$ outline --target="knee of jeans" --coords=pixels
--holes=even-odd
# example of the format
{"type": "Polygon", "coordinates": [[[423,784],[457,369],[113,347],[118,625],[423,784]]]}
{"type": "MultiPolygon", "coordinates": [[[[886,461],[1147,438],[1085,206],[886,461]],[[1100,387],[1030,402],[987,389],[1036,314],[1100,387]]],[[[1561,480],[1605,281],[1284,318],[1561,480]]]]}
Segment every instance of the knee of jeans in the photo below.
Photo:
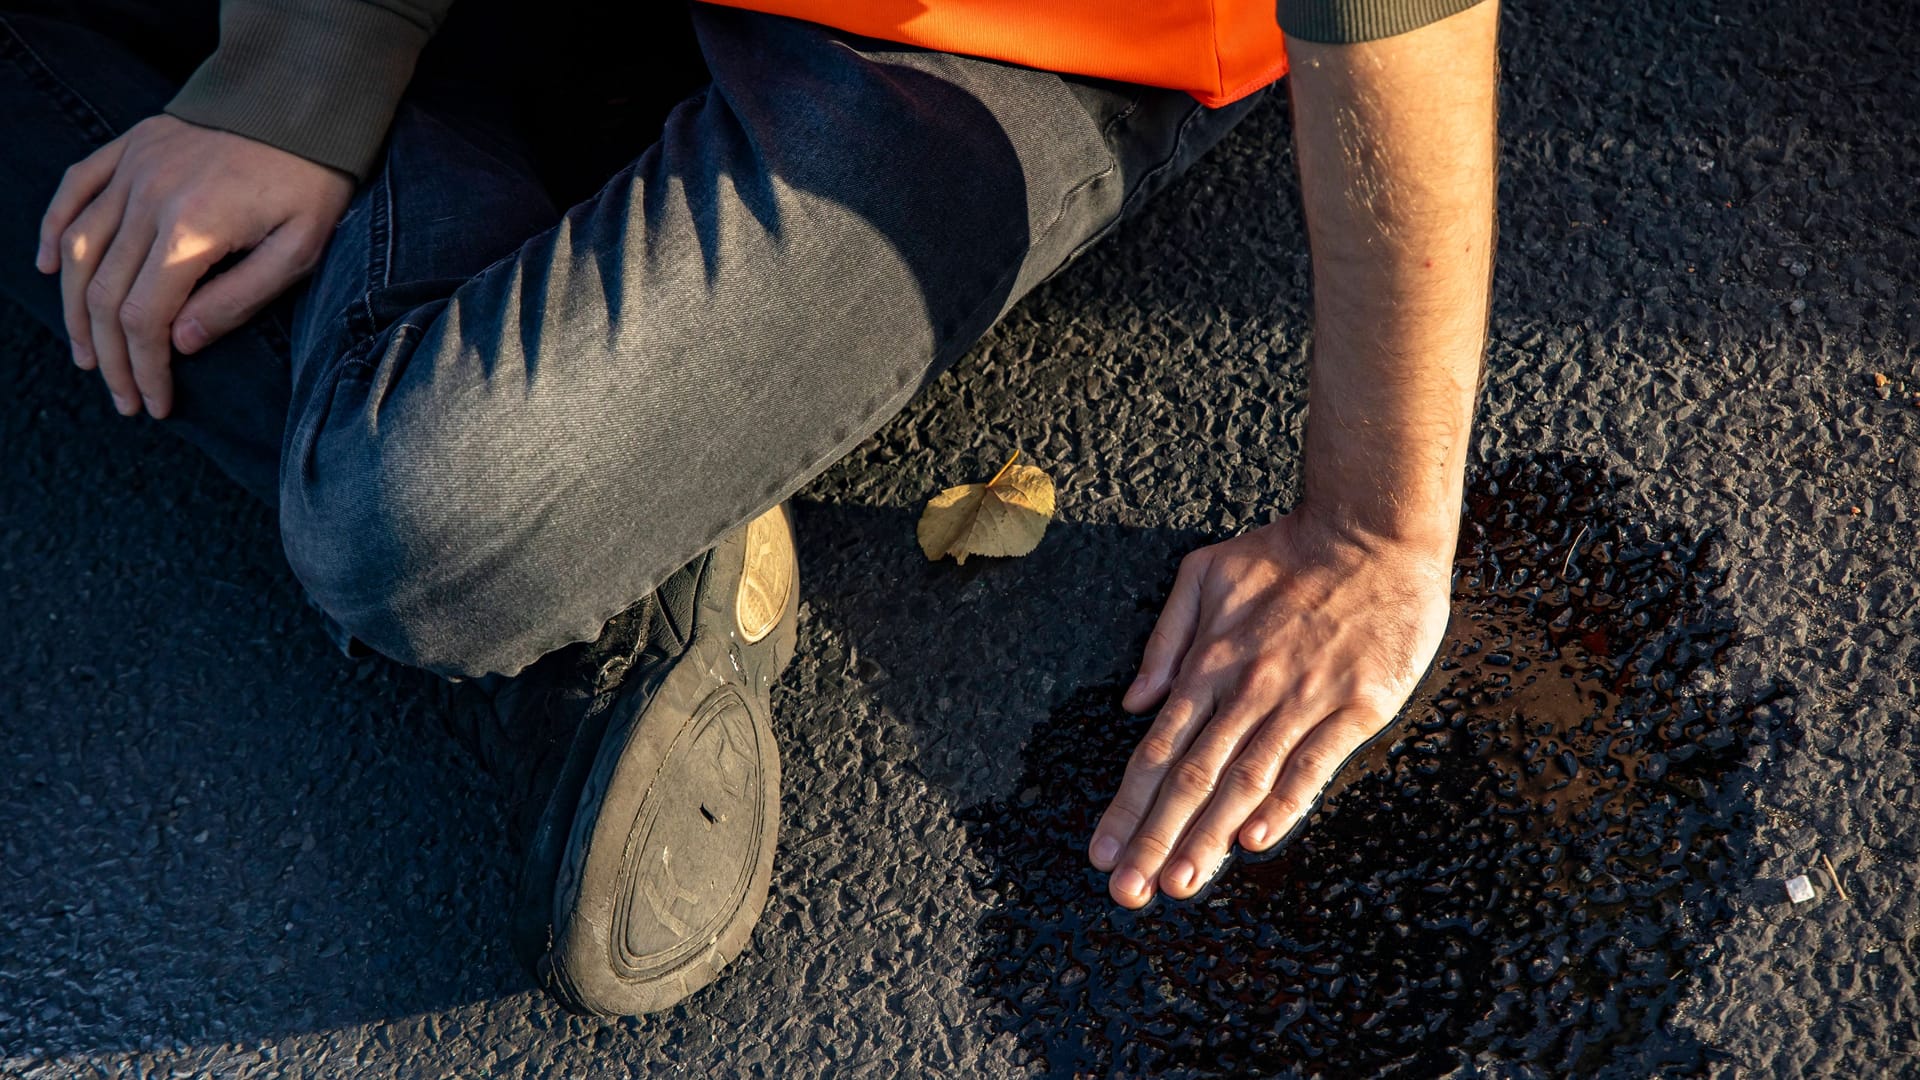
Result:
{"type": "Polygon", "coordinates": [[[378,426],[358,425],[318,432],[303,458],[282,477],[280,524],[287,561],[315,604],[352,636],[391,659],[445,675],[477,676],[507,669],[512,620],[495,617],[503,579],[513,572],[506,546],[508,503],[476,476],[461,450],[473,444],[443,422],[405,424],[388,416],[378,426]]]}

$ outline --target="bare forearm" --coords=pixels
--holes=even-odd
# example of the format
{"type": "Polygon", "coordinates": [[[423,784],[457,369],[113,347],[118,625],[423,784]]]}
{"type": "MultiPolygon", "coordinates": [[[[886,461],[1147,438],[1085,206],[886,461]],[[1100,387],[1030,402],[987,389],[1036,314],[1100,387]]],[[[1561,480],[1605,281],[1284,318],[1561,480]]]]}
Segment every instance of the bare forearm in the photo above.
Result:
{"type": "Polygon", "coordinates": [[[1494,232],[1496,2],[1492,0],[1407,34],[1357,45],[1294,44],[1291,48],[1297,153],[1313,258],[1315,323],[1304,482],[1306,503],[1359,534],[1450,549],[1457,526],[1461,482],[1484,344],[1494,232]]]}

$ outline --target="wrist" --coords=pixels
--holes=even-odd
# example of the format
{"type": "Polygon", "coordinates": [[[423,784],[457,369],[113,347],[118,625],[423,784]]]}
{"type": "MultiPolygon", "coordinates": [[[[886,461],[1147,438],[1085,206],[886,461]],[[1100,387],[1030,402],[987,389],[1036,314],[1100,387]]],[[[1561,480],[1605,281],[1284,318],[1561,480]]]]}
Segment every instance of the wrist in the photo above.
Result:
{"type": "Polygon", "coordinates": [[[1471,426],[1471,397],[1456,402],[1428,402],[1418,409],[1382,402],[1360,409],[1330,393],[1317,393],[1309,414],[1302,465],[1302,496],[1295,512],[1304,512],[1329,529],[1344,533],[1369,546],[1427,553],[1450,560],[1461,523],[1467,436],[1471,426]]]}
{"type": "Polygon", "coordinates": [[[1415,505],[1388,498],[1341,499],[1310,488],[1289,514],[1301,518],[1304,525],[1334,541],[1350,545],[1376,557],[1392,556],[1422,563],[1450,564],[1455,553],[1460,523],[1460,497],[1456,492],[1451,499],[1428,498],[1415,505]]]}
{"type": "Polygon", "coordinates": [[[1444,349],[1422,354],[1439,362],[1437,369],[1420,374],[1362,374],[1383,365],[1366,361],[1375,354],[1315,348],[1311,385],[1311,401],[1303,442],[1301,507],[1330,527],[1373,545],[1415,551],[1422,549],[1450,560],[1459,529],[1464,495],[1464,472],[1474,408],[1476,358],[1444,349]]]}

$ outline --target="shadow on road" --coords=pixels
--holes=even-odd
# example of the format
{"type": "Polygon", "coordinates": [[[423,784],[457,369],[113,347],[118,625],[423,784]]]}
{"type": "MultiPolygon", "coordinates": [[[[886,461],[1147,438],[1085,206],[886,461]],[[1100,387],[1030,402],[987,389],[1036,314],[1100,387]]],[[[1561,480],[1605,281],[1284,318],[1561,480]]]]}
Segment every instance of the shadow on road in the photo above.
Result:
{"type": "Polygon", "coordinates": [[[1551,457],[1499,463],[1473,483],[1453,624],[1438,663],[1391,731],[1351,762],[1307,832],[1262,862],[1233,864],[1201,898],[1129,914],[1106,900],[1104,878],[1086,865],[1085,842],[1144,726],[1117,709],[1122,680],[1083,687],[1032,734],[1017,792],[965,812],[996,864],[998,903],[987,917],[971,983],[1048,1075],[1435,1075],[1477,1062],[1499,1074],[1588,1075],[1608,1066],[1636,1071],[1704,1068],[1710,1050],[1665,1026],[1724,919],[1751,900],[1754,768],[1793,736],[1791,693],[1777,686],[1748,701],[1701,688],[1735,638],[1714,594],[1721,581],[1708,534],[1618,516],[1612,477],[1551,457]]]}
{"type": "MultiPolygon", "coordinates": [[[[973,814],[989,911],[971,980],[1040,1068],[1061,1073],[1128,1054],[1202,1071],[1392,1049],[1408,1030],[1547,1062],[1585,1059],[1569,1025],[1645,1035],[1663,993],[1649,986],[1701,941],[1745,834],[1741,771],[1716,740],[1753,702],[1677,699],[1679,730],[1624,728],[1626,758],[1588,737],[1663,711],[1562,713],[1554,750],[1516,761],[1446,725],[1379,747],[1294,856],[1235,870],[1214,901],[1113,920],[1078,849],[1133,730],[1109,707],[1194,531],[1060,522],[1028,560],[929,565],[912,545],[913,510],[863,509],[840,489],[890,486],[897,507],[927,496],[969,427],[1002,420],[1019,444],[1085,474],[1071,487],[1108,518],[1191,522],[1231,505],[1242,521],[1285,500],[1299,378],[1280,369],[1306,323],[1299,219],[1285,204],[1285,123],[1267,108],[1157,207],[1034,300],[800,507],[805,580],[821,666],[843,663],[912,737],[914,767],[973,814]],[[1638,769],[1661,753],[1668,769],[1614,837],[1559,843],[1541,785],[1638,769]],[[1384,796],[1425,761],[1446,782],[1392,807],[1384,796]],[[1421,1015],[1394,989],[1438,977],[1440,1002],[1421,1015]],[[1557,1011],[1536,1045],[1511,1033],[1544,1008],[1557,1011]],[[1205,450],[1149,460],[1140,447],[1183,439],[1205,450]],[[1070,758],[1106,763],[1073,777],[1054,765],[1070,758]],[[1048,866],[1064,867],[1051,891],[1030,884],[1048,866]],[[1539,824],[1507,839],[1503,819],[1539,824]]],[[[46,337],[0,317],[0,590],[0,1047],[50,1055],[253,1041],[364,1024],[390,1072],[468,1019],[482,1048],[502,1016],[540,1010],[502,942],[509,865],[494,791],[432,728],[412,678],[382,664],[345,665],[324,641],[282,564],[272,519],[154,427],[113,426],[94,385],[72,378],[46,337]]],[[[1687,4],[1636,11],[1626,46],[1619,16],[1593,6],[1507,7],[1502,259],[1485,442],[1497,460],[1549,445],[1605,448],[1679,506],[1722,480],[1755,487],[1714,503],[1749,555],[1787,550],[1873,561],[1903,521],[1882,458],[1912,462],[1908,406],[1838,384],[1915,340],[1912,171],[1916,98],[1911,16],[1897,5],[1687,4]],[[1847,489],[1875,492],[1859,517],[1883,533],[1816,531],[1847,489]]],[[[1711,659],[1654,611],[1636,637],[1598,647],[1553,631],[1546,610],[1492,606],[1487,618],[1526,615],[1516,649],[1554,649],[1621,676],[1621,643],[1686,645],[1674,668],[1711,659]]],[[[716,987],[725,1022],[685,1025],[688,1061],[731,1029],[806,1026],[767,1000],[716,987]]],[[[537,1057],[572,1037],[590,1059],[603,1044],[540,1012],[515,1049],[537,1057]]],[[[1676,520],[1644,522],[1689,567],[1699,531],[1676,520]]],[[[797,954],[828,935],[818,921],[763,932],[797,954]]],[[[1549,556],[1594,543],[1570,516],[1545,540],[1549,556]]],[[[1747,579],[1805,606],[1798,581],[1747,579]]],[[[1703,1053],[1659,1031],[1656,1051],[1703,1053]]],[[[785,737],[819,733],[791,710],[785,737]]]]}

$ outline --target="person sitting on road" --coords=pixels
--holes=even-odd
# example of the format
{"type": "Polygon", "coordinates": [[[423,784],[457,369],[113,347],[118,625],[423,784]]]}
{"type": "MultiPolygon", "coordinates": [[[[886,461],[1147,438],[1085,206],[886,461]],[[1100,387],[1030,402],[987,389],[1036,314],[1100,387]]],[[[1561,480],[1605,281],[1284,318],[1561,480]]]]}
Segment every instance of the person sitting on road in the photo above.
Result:
{"type": "Polygon", "coordinates": [[[150,415],[194,442],[276,511],[290,565],[339,644],[447,676],[478,701],[457,724],[520,799],[514,945],[543,987],[571,1009],[615,1015],[662,1010],[711,980],[745,945],[767,899],[778,822],[780,770],[768,690],[795,650],[799,587],[786,498],[871,434],[1033,289],[1114,229],[1231,129],[1287,74],[1313,271],[1313,349],[1300,498],[1283,517],[1185,557],[1123,705],[1156,715],[1088,846],[1119,905],[1194,896],[1233,849],[1270,850],[1303,821],[1336,768],[1399,711],[1441,642],[1487,318],[1494,237],[1496,2],[1435,0],[920,0],[898,3],[761,0],[570,9],[472,0],[221,0],[182,5],[146,0],[0,0],[5,262],[0,287],[61,334],[125,416],[150,415]],[[610,54],[639,82],[598,96],[610,54]],[[657,123],[636,124],[646,93],[672,98],[657,123]]]}

